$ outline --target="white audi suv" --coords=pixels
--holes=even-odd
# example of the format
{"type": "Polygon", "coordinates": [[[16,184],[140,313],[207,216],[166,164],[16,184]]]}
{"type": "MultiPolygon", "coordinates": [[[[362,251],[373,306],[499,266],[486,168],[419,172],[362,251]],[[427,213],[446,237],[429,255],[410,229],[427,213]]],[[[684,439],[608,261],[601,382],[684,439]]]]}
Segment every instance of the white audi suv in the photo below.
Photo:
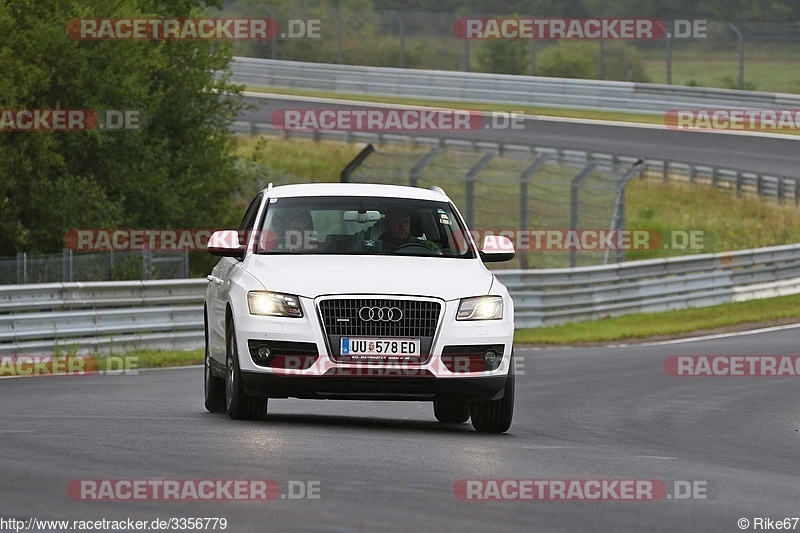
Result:
{"type": "Polygon", "coordinates": [[[505,237],[488,237],[479,250],[455,205],[441,189],[345,183],[271,186],[259,193],[248,208],[239,230],[216,231],[209,240],[208,251],[222,257],[210,275],[205,298],[205,406],[210,411],[226,411],[235,419],[263,419],[269,398],[357,399],[430,401],[437,419],[446,423],[463,423],[470,419],[477,432],[506,432],[511,424],[514,406],[513,303],[507,290],[483,263],[509,260],[515,255],[512,243],[505,237]]]}

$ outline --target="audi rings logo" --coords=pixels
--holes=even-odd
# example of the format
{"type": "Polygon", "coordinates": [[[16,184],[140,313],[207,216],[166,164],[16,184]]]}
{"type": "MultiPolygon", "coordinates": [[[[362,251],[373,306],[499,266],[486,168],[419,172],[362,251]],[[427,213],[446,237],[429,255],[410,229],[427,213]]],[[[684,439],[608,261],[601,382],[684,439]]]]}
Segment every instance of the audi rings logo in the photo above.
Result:
{"type": "Polygon", "coordinates": [[[396,307],[362,307],[359,311],[358,315],[361,320],[367,322],[399,322],[403,316],[403,311],[396,307]]]}

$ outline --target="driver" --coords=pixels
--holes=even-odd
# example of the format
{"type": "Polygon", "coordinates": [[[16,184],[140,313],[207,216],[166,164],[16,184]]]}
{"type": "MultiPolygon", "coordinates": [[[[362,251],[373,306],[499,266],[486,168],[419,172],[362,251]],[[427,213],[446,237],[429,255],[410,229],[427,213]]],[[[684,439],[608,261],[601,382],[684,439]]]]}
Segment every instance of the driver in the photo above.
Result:
{"type": "Polygon", "coordinates": [[[387,252],[393,252],[405,244],[415,244],[427,247],[438,255],[442,255],[439,247],[431,241],[411,236],[411,228],[410,215],[408,210],[399,208],[392,208],[387,211],[386,218],[387,229],[380,237],[382,244],[382,249],[387,252]]]}

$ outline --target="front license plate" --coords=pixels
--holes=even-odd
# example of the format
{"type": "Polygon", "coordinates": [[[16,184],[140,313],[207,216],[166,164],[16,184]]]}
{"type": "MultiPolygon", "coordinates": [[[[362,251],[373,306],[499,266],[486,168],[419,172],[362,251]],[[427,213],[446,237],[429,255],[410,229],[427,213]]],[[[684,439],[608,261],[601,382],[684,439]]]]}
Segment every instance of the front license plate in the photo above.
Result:
{"type": "Polygon", "coordinates": [[[349,356],[355,359],[361,357],[373,359],[376,358],[388,358],[418,356],[420,355],[420,339],[391,339],[369,338],[351,338],[341,337],[340,352],[341,356],[349,356]]]}

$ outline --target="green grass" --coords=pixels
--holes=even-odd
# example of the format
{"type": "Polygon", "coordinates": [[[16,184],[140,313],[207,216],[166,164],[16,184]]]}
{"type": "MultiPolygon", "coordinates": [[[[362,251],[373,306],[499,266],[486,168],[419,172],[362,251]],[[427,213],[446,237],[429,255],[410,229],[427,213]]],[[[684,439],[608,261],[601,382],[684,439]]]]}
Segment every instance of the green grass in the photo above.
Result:
{"type": "Polygon", "coordinates": [[[758,300],[700,308],[666,312],[637,314],[591,321],[584,321],[548,327],[516,330],[515,342],[522,344],[547,345],[595,343],[664,337],[677,337],[692,333],[719,331],[723,328],[745,329],[741,326],[755,326],[762,327],[775,324],[800,321],[800,295],[795,295],[758,300]]]}
{"type": "MultiPolygon", "coordinates": [[[[672,56],[672,84],[678,86],[692,84],[707,87],[730,88],[739,88],[730,86],[731,82],[738,82],[738,58],[735,53],[712,53],[702,54],[683,53],[672,56]]],[[[745,84],[758,91],[788,93],[798,94],[800,88],[800,55],[795,51],[778,54],[769,54],[765,52],[745,54],[744,74],[745,84]]],[[[645,61],[648,74],[654,83],[666,83],[666,61],[663,54],[659,57],[651,57],[645,61]]]]}
{"type": "Polygon", "coordinates": [[[106,369],[113,370],[118,369],[120,362],[118,357],[124,357],[126,364],[130,364],[131,369],[138,368],[151,368],[184,366],[199,365],[204,363],[204,350],[183,351],[157,350],[137,350],[125,353],[124,356],[103,354],[97,355],[95,357],[101,370],[106,369]]]}

